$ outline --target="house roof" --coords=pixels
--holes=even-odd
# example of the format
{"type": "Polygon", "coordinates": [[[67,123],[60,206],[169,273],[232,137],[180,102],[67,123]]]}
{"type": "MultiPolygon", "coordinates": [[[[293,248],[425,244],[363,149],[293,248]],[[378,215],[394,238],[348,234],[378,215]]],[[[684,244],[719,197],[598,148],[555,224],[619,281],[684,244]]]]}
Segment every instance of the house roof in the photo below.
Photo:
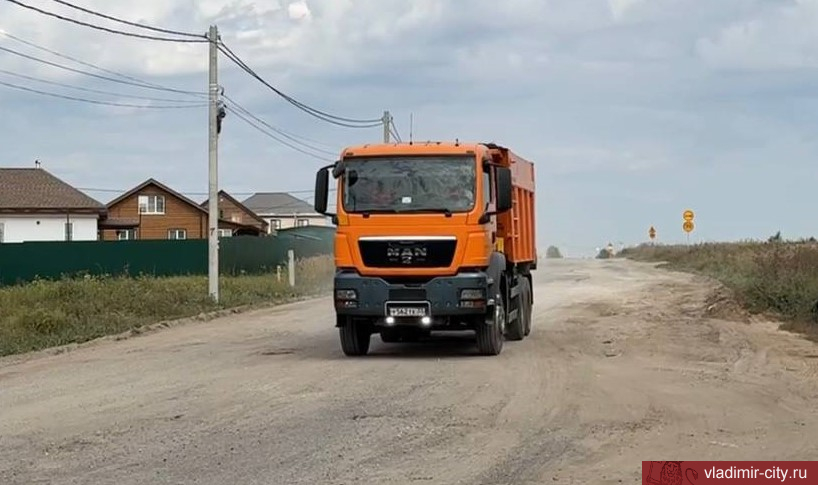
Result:
{"type": "MultiPolygon", "coordinates": [[[[209,214],[206,203],[201,205],[158,181],[151,178],[121,195],[107,204],[108,208],[134,195],[148,186],[154,186],[198,210],[205,214],[209,214]]],[[[246,227],[246,226],[219,218],[219,222],[237,227],[246,227]]],[[[127,225],[129,221],[122,221],[122,224],[127,225]]],[[[226,195],[232,199],[233,198],[222,191],[222,195],[226,195]]],[[[264,220],[259,218],[262,222],[266,224],[264,220]]]]}
{"type": "Polygon", "coordinates": [[[192,200],[152,178],[151,178],[114,199],[107,204],[108,208],[119,203],[147,187],[152,185],[164,191],[200,211],[207,213],[206,209],[202,207],[192,200]]]}
{"type": "Polygon", "coordinates": [[[244,201],[243,204],[257,214],[317,214],[311,204],[303,200],[297,198],[287,193],[256,193],[244,201]]]}
{"type": "Polygon", "coordinates": [[[105,205],[90,197],[42,168],[0,168],[0,210],[40,211],[67,210],[105,212],[105,205]]]}
{"type": "MultiPolygon", "coordinates": [[[[224,190],[220,190],[218,193],[220,196],[226,198],[253,218],[260,223],[265,226],[269,223],[245,205],[230,195],[224,190]]],[[[209,201],[209,197],[199,205],[207,210],[209,201]]]]}

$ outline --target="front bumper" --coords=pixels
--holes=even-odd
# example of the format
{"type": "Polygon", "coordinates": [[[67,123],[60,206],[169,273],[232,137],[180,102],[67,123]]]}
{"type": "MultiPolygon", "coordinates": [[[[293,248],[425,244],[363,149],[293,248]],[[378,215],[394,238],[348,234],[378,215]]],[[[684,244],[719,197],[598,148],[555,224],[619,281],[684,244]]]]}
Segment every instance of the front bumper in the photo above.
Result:
{"type": "Polygon", "coordinates": [[[337,273],[334,280],[335,309],[337,314],[342,315],[365,317],[388,317],[387,307],[399,306],[403,303],[414,306],[425,306],[430,312],[432,318],[483,314],[486,310],[486,299],[488,295],[488,277],[482,271],[460,273],[454,276],[434,278],[424,284],[392,283],[378,277],[368,277],[350,272],[337,273]],[[463,290],[472,290],[469,295],[462,293],[463,290]]]}

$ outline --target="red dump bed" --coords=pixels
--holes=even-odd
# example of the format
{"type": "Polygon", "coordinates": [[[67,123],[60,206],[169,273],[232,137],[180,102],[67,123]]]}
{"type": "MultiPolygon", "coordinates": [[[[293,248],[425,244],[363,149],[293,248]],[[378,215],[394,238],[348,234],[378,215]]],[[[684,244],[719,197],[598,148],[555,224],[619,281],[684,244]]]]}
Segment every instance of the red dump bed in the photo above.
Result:
{"type": "Polygon", "coordinates": [[[512,198],[512,210],[497,217],[498,222],[497,239],[503,238],[502,247],[507,259],[513,263],[536,263],[537,259],[536,249],[535,204],[535,173],[533,163],[515,154],[508,149],[489,144],[495,163],[511,168],[513,189],[512,198]]]}

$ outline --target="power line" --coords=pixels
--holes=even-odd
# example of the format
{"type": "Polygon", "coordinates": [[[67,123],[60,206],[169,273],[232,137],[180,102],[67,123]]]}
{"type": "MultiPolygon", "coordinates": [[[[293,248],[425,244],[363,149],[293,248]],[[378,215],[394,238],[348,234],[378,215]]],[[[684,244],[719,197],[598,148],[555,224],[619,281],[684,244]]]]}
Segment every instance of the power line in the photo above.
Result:
{"type": "Polygon", "coordinates": [[[120,97],[153,101],[184,103],[195,103],[198,101],[162,98],[158,98],[126,94],[80,87],[64,83],[57,82],[31,76],[29,76],[1,69],[0,68],[0,73],[20,78],[52,85],[93,93],[120,97]]]}
{"type": "Polygon", "coordinates": [[[17,0],[5,0],[19,6],[39,13],[48,16],[79,25],[111,33],[145,39],[162,41],[186,43],[199,43],[208,42],[206,36],[200,35],[201,39],[178,39],[174,38],[153,36],[141,34],[126,32],[108,28],[70,18],[29,5],[23,3],[17,0]]]}
{"type": "Polygon", "coordinates": [[[353,128],[369,128],[381,126],[382,119],[359,120],[335,116],[310,107],[305,104],[298,101],[279,90],[262,78],[237,57],[225,46],[226,51],[222,50],[225,55],[245,71],[291,104],[305,112],[319,119],[339,126],[353,128]],[[356,126],[354,123],[360,123],[356,126]]]}
{"type": "Polygon", "coordinates": [[[236,55],[225,44],[221,43],[218,47],[226,57],[235,63],[242,69],[256,79],[280,96],[298,108],[322,120],[343,126],[358,128],[363,128],[379,126],[381,121],[380,119],[364,120],[355,120],[347,118],[336,117],[307,106],[282,92],[270,84],[262,78],[236,55]],[[332,120],[333,117],[336,120],[347,121],[351,123],[370,123],[366,126],[356,126],[332,120]]]}
{"type": "Polygon", "coordinates": [[[353,128],[369,128],[379,126],[383,123],[380,118],[374,119],[354,119],[335,116],[310,107],[300,102],[280,91],[265,80],[260,76],[234,53],[228,46],[220,42],[218,46],[220,51],[228,58],[246,72],[293,105],[309,114],[321,120],[341,126],[353,128]],[[352,123],[358,123],[361,125],[356,125],[352,123]]]}
{"type": "MultiPolygon", "coordinates": [[[[276,128],[269,125],[266,125],[275,131],[281,133],[282,135],[287,134],[291,136],[305,141],[306,142],[313,143],[317,145],[322,145],[329,148],[331,145],[303,136],[290,133],[280,128],[276,128]]],[[[258,119],[247,110],[240,105],[234,100],[226,95],[223,94],[222,97],[232,102],[234,106],[235,106],[250,116],[255,118],[264,124],[263,120],[258,119]]],[[[334,155],[334,152],[327,152],[334,155]]]]}
{"type": "Polygon", "coordinates": [[[402,142],[402,140],[398,132],[397,126],[396,126],[394,122],[394,118],[390,118],[390,126],[391,124],[390,130],[392,134],[398,141],[398,142],[402,142]]]}
{"type": "Polygon", "coordinates": [[[195,92],[153,86],[147,83],[143,84],[105,76],[78,69],[76,69],[26,54],[4,47],[0,46],[0,51],[6,52],[31,60],[72,72],[126,85],[136,86],[141,88],[172,92],[183,94],[190,94],[199,95],[195,92]]]}
{"type": "MultiPolygon", "coordinates": [[[[264,191],[254,191],[238,192],[226,191],[232,196],[240,196],[247,195],[251,196],[256,194],[273,193],[300,194],[312,194],[315,189],[301,189],[297,190],[264,191]]],[[[116,193],[120,194],[128,192],[130,189],[95,188],[81,187],[77,187],[78,190],[89,192],[108,193],[116,193]]],[[[206,192],[184,191],[178,191],[178,193],[188,196],[205,196],[210,195],[206,192]]],[[[337,189],[331,187],[328,191],[332,192],[337,189]]]]}
{"type": "Polygon", "coordinates": [[[118,103],[95,100],[64,95],[42,91],[26,87],[0,81],[0,85],[15,89],[39,94],[63,99],[89,103],[94,104],[112,106],[138,108],[161,109],[169,109],[192,108],[206,107],[208,104],[200,104],[196,105],[192,104],[184,105],[167,105],[161,106],[139,105],[123,103],[118,103]]]}
{"type": "Polygon", "coordinates": [[[232,105],[248,116],[254,119],[263,125],[277,133],[278,133],[296,143],[300,144],[305,147],[331,156],[335,156],[335,153],[318,147],[313,146],[305,142],[298,140],[299,136],[290,134],[279,128],[273,126],[262,120],[230,98],[226,96],[222,96],[233,104],[232,105]]]}
{"type": "Polygon", "coordinates": [[[196,34],[160,28],[125,20],[98,12],[72,4],[63,0],[51,0],[60,4],[79,11],[106,19],[132,26],[138,27],[162,33],[199,38],[205,37],[201,34],[196,34]]]}
{"type": "MultiPolygon", "coordinates": [[[[156,89],[171,92],[201,96],[207,96],[207,92],[199,92],[179,90],[148,82],[141,79],[101,67],[92,64],[44,47],[18,37],[0,29],[0,34],[18,42],[53,55],[85,66],[103,72],[134,81],[139,84],[127,83],[136,86],[152,89],[156,89]]],[[[15,54],[24,56],[30,59],[47,63],[49,62],[6,49],[2,49],[15,54]]],[[[62,66],[53,64],[49,64],[56,67],[65,68],[62,66]]],[[[81,71],[79,71],[84,74],[89,74],[81,71]]],[[[110,78],[102,78],[104,79],[111,80],[110,78]]],[[[117,83],[122,81],[114,80],[117,83]]]]}
{"type": "Polygon", "coordinates": [[[330,161],[326,158],[307,151],[289,143],[279,138],[275,135],[256,124],[239,112],[228,105],[226,109],[250,125],[269,137],[301,153],[316,159],[327,162],[330,161]]]}

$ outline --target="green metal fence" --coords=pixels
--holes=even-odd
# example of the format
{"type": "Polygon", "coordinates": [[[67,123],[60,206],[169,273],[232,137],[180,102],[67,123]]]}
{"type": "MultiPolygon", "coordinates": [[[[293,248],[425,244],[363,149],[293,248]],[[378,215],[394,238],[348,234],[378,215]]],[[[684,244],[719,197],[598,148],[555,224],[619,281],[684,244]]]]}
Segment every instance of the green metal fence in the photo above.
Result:
{"type": "MultiPolygon", "coordinates": [[[[207,275],[208,240],[139,240],[133,241],[102,241],[36,242],[0,244],[0,285],[8,285],[30,281],[36,278],[55,279],[65,275],[73,276],[87,274],[132,275],[146,274],[156,276],[207,275]]],[[[334,228],[311,228],[307,227],[280,231],[276,236],[266,237],[243,236],[220,239],[219,263],[221,274],[257,273],[275,270],[276,265],[287,265],[288,251],[292,249],[297,259],[333,253],[334,228]]]]}

